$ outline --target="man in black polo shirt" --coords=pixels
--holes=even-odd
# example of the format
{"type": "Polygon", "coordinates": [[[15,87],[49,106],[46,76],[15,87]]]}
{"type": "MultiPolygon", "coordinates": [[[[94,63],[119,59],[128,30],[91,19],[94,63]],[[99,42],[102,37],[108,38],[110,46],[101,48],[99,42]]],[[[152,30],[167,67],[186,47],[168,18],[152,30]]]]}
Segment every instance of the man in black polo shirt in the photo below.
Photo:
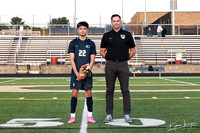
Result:
{"type": "Polygon", "coordinates": [[[135,48],[135,44],[132,36],[129,32],[122,30],[120,26],[122,22],[121,17],[117,14],[115,14],[111,16],[111,23],[113,27],[114,28],[110,31],[104,34],[101,42],[101,46],[100,53],[102,57],[106,59],[106,63],[105,72],[107,91],[106,92],[106,111],[107,115],[104,121],[104,123],[112,122],[113,118],[113,95],[115,87],[115,82],[117,77],[118,77],[120,84],[121,90],[123,97],[123,102],[124,114],[125,122],[129,123],[133,122],[132,121],[130,117],[131,110],[130,95],[129,88],[128,90],[129,84],[129,74],[128,63],[127,61],[132,58],[135,54],[136,52],[135,48]]]}

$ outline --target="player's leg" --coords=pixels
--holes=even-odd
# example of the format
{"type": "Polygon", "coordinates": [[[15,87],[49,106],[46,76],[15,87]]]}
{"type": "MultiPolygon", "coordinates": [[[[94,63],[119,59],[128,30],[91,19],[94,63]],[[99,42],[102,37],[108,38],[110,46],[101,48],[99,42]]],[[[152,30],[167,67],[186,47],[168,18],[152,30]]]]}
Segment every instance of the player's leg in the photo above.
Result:
{"type": "Polygon", "coordinates": [[[79,90],[77,89],[72,89],[72,93],[71,104],[71,117],[69,121],[67,122],[70,123],[74,123],[75,121],[75,115],[77,103],[78,93],[79,95],[79,90]]]}
{"type": "Polygon", "coordinates": [[[92,91],[91,89],[87,89],[89,90],[85,90],[86,102],[88,110],[88,122],[93,123],[97,122],[93,119],[92,113],[93,111],[93,104],[92,91]]]}
{"type": "Polygon", "coordinates": [[[118,72],[118,77],[120,84],[121,90],[123,97],[123,104],[124,112],[125,122],[131,123],[132,122],[130,118],[131,108],[130,93],[128,88],[129,86],[129,73],[128,66],[127,62],[120,62],[120,67],[119,67],[120,69],[118,70],[119,74],[118,72]]]}
{"type": "Polygon", "coordinates": [[[106,83],[107,88],[106,93],[106,111],[107,115],[104,121],[104,123],[107,123],[112,121],[113,119],[113,106],[114,108],[113,102],[113,98],[115,87],[115,83],[117,74],[115,70],[117,66],[116,66],[115,62],[114,62],[107,60],[106,63],[105,73],[106,83]]]}

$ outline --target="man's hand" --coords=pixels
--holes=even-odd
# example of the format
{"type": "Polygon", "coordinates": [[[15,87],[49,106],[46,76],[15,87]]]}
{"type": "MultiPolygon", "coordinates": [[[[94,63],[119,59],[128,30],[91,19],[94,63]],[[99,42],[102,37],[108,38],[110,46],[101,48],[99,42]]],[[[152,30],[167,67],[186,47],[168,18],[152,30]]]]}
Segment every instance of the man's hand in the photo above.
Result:
{"type": "Polygon", "coordinates": [[[105,48],[100,48],[100,55],[104,58],[105,58],[107,49],[105,48]]]}
{"type": "Polygon", "coordinates": [[[136,51],[135,46],[134,48],[130,48],[129,59],[130,60],[136,53],[136,51]]]}

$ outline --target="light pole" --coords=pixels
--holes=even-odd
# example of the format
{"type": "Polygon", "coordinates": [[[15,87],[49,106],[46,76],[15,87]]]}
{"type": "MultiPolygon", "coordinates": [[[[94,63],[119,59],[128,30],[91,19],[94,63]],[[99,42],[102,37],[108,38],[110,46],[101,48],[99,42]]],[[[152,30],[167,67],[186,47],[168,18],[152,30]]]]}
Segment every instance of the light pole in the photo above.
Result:
{"type": "Polygon", "coordinates": [[[172,11],[172,35],[175,35],[175,11],[177,8],[177,0],[171,0],[170,3],[170,8],[172,11]]]}
{"type": "Polygon", "coordinates": [[[74,14],[74,34],[76,34],[76,0],[75,1],[74,14]]]}
{"type": "Polygon", "coordinates": [[[146,12],[146,0],[145,1],[145,6],[144,19],[144,25],[146,28],[147,23],[146,12]]]}
{"type": "Polygon", "coordinates": [[[123,10],[123,0],[122,1],[122,23],[124,21],[124,17],[123,12],[124,8],[123,10]]]}
{"type": "Polygon", "coordinates": [[[175,0],[172,0],[172,35],[175,35],[175,0]]]}

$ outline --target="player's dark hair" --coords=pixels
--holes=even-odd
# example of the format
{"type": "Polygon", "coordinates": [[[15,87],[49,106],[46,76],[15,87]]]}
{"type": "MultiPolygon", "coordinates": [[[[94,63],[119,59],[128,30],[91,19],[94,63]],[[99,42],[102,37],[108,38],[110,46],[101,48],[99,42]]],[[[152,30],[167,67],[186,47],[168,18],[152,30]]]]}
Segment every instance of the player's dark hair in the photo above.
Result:
{"type": "Polygon", "coordinates": [[[112,18],[115,17],[119,17],[120,21],[121,20],[121,16],[117,14],[113,14],[111,17],[111,20],[112,22],[112,18]]]}
{"type": "Polygon", "coordinates": [[[83,21],[82,21],[77,24],[77,28],[81,27],[79,26],[84,26],[88,28],[89,26],[89,24],[87,22],[83,21]]]}

